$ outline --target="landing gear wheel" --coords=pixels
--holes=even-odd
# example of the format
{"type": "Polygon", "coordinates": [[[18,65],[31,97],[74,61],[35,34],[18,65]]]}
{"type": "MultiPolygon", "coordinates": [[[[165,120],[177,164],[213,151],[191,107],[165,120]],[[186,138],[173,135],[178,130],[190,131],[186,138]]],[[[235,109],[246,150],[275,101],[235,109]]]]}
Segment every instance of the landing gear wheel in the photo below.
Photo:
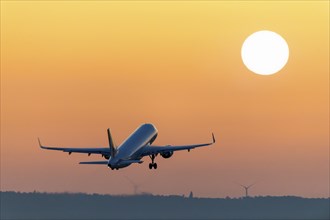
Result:
{"type": "Polygon", "coordinates": [[[153,169],[151,168],[157,169],[157,163],[154,162],[154,160],[157,155],[158,154],[151,154],[153,155],[149,155],[150,159],[151,159],[151,163],[149,163],[149,169],[153,169]]]}

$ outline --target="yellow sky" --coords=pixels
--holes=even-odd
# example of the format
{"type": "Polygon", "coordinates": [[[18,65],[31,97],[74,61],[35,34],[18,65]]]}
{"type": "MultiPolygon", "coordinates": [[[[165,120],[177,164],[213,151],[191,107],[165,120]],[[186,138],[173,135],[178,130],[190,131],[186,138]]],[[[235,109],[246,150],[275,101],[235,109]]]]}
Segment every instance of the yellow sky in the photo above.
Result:
{"type": "Polygon", "coordinates": [[[137,2],[131,1],[69,1],[1,1],[1,190],[75,191],[119,194],[132,192],[132,187],[124,176],[128,176],[141,186],[141,190],[162,194],[181,194],[193,191],[196,196],[241,196],[243,191],[232,182],[248,184],[256,180],[261,181],[250,194],[259,195],[283,195],[287,194],[314,197],[329,196],[329,1],[264,1],[206,1],[154,1],[137,2]],[[218,141],[214,148],[175,153],[171,159],[157,158],[159,168],[156,172],[148,169],[149,158],[141,165],[133,165],[118,172],[110,172],[106,167],[77,165],[78,161],[99,160],[98,156],[70,155],[58,152],[41,151],[37,145],[37,136],[47,145],[78,147],[92,147],[107,146],[106,129],[111,126],[115,140],[119,143],[140,124],[147,122],[153,123],[160,131],[155,144],[187,144],[209,141],[213,130],[218,141]],[[259,76],[249,71],[242,62],[240,54],[241,46],[248,35],[259,30],[270,30],[278,33],[287,41],[290,51],[289,62],[279,73],[269,76],[259,76]]]}

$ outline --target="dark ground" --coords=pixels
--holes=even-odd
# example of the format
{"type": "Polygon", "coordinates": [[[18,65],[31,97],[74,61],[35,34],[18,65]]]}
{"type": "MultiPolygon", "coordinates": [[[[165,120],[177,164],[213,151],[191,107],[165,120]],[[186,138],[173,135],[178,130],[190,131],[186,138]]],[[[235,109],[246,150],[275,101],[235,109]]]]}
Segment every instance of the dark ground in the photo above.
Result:
{"type": "Polygon", "coordinates": [[[329,219],[329,198],[311,199],[290,196],[280,197],[259,197],[227,199],[199,198],[186,198],[179,196],[159,196],[147,195],[125,196],[97,195],[61,193],[52,194],[46,193],[29,193],[1,192],[1,215],[0,213],[1,220],[10,219],[247,219],[269,219],[273,220],[282,219],[309,219],[329,219]]]}

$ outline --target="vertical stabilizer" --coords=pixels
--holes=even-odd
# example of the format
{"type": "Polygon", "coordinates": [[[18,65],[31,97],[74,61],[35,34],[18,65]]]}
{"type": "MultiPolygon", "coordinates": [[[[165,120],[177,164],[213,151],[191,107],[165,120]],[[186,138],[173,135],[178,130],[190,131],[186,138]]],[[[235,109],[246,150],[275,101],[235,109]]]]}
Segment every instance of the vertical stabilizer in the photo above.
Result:
{"type": "Polygon", "coordinates": [[[109,145],[111,156],[112,157],[114,157],[116,152],[116,150],[111,134],[109,127],[107,130],[108,136],[109,145]]]}

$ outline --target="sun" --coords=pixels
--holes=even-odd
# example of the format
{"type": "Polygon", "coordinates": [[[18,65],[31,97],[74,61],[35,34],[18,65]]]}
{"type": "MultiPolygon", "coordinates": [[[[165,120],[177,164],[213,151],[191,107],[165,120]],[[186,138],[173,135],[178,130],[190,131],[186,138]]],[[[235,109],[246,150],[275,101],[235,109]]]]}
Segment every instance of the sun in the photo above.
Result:
{"type": "Polygon", "coordinates": [[[276,73],[282,69],[286,64],[288,60],[289,56],[289,48],[287,43],[283,37],[276,33],[271,31],[266,30],[262,30],[254,33],[247,37],[242,46],[241,51],[241,55],[243,62],[248,69],[253,72],[257,74],[264,75],[270,75],[276,73]]]}

